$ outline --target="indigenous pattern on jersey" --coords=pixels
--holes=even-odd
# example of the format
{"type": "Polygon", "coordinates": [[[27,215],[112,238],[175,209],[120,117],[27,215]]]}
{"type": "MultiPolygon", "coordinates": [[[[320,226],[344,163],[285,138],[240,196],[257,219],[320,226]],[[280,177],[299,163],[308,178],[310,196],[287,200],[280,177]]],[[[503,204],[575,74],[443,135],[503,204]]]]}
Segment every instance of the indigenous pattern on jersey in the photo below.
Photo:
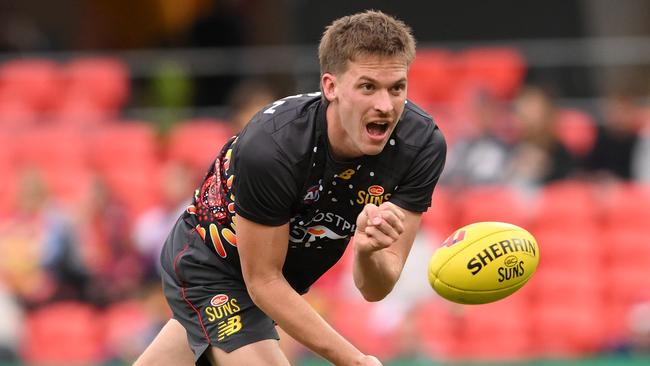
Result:
{"type": "Polygon", "coordinates": [[[430,116],[409,101],[383,152],[374,156],[365,156],[345,162],[336,161],[331,156],[327,139],[326,106],[319,93],[287,97],[277,101],[260,111],[237,137],[233,137],[223,148],[205,178],[186,214],[195,216],[198,221],[197,230],[207,244],[241,277],[241,270],[237,251],[235,214],[261,224],[275,226],[290,223],[289,248],[283,270],[285,277],[296,291],[303,293],[341,257],[355,229],[356,218],[366,204],[372,203],[377,205],[389,201],[409,211],[424,212],[430,207],[432,193],[443,167],[446,153],[444,138],[430,116]]]}

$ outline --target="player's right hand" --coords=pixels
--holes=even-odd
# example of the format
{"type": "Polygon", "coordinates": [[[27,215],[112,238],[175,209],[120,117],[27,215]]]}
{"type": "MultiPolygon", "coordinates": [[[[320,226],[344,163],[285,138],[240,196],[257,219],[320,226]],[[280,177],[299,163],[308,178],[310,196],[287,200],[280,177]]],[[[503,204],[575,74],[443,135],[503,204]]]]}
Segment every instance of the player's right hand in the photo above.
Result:
{"type": "Polygon", "coordinates": [[[385,202],[378,207],[373,204],[367,204],[357,218],[357,228],[355,234],[355,246],[362,251],[374,251],[386,248],[393,244],[399,237],[404,230],[403,221],[405,216],[399,207],[389,202],[385,202]]]}

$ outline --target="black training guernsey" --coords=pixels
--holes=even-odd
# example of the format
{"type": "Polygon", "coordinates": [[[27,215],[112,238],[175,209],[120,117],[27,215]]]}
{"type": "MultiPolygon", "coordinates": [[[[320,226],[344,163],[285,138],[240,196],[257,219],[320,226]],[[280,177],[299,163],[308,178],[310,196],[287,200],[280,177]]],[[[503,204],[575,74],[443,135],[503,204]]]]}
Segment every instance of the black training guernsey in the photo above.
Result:
{"type": "Polygon", "coordinates": [[[407,102],[400,120],[381,153],[374,156],[365,156],[344,162],[333,160],[327,140],[326,103],[318,93],[285,97],[259,111],[241,133],[226,144],[212,165],[186,214],[195,216],[198,221],[197,230],[210,248],[232,268],[232,273],[241,278],[241,270],[236,244],[236,224],[233,220],[235,214],[260,224],[274,226],[290,223],[290,235],[283,273],[290,285],[299,293],[303,293],[341,257],[355,229],[356,218],[367,203],[379,204],[389,201],[404,209],[415,212],[425,212],[431,204],[431,196],[442,170],[446,154],[446,146],[442,134],[429,115],[411,102],[407,102]]]}

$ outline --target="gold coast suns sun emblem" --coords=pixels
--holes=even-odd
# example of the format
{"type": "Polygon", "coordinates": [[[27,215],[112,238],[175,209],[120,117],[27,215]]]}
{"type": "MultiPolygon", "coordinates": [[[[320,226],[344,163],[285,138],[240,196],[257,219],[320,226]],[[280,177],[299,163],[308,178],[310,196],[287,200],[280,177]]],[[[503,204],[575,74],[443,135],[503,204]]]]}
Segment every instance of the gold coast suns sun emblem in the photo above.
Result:
{"type": "Polygon", "coordinates": [[[383,202],[388,201],[392,194],[390,193],[385,193],[385,189],[379,185],[372,185],[365,190],[361,190],[357,192],[357,198],[356,202],[363,205],[370,204],[381,205],[383,202]]]}

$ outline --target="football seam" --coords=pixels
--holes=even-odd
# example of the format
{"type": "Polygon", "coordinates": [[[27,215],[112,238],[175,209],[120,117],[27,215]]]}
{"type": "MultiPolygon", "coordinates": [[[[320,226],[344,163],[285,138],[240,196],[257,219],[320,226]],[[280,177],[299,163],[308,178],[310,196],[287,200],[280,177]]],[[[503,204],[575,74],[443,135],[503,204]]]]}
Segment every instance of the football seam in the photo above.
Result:
{"type": "Polygon", "coordinates": [[[438,277],[435,280],[442,284],[451,289],[468,293],[484,293],[497,292],[511,289],[513,287],[517,286],[521,284],[525,284],[532,276],[533,272],[532,273],[522,280],[516,283],[504,288],[489,290],[476,290],[464,289],[453,286],[443,281],[438,277]]]}

